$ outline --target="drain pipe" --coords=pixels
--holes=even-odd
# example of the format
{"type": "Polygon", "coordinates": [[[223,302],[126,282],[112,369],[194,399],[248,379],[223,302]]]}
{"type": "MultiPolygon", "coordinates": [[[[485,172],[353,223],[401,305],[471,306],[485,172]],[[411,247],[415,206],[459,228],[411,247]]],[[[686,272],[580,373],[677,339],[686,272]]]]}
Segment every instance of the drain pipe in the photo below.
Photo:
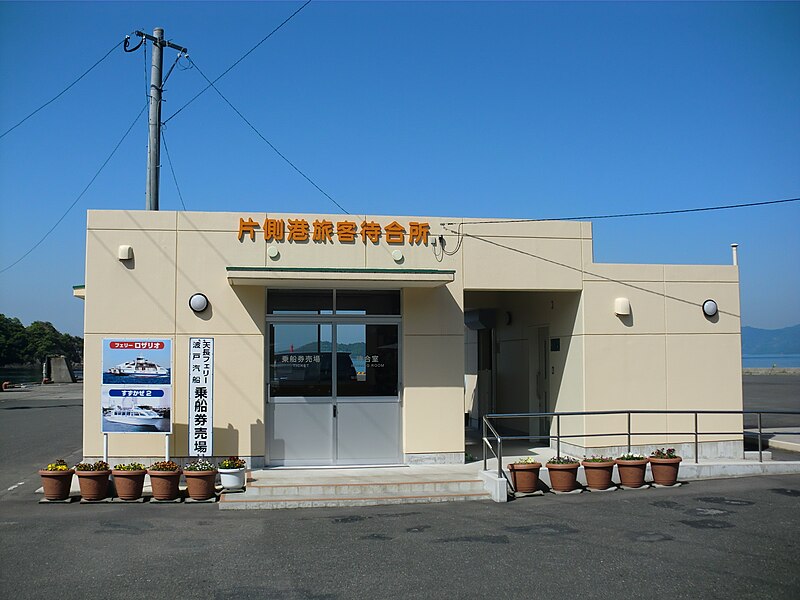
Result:
{"type": "Polygon", "coordinates": [[[734,266],[738,266],[738,244],[736,243],[731,243],[733,267],[734,266]]]}

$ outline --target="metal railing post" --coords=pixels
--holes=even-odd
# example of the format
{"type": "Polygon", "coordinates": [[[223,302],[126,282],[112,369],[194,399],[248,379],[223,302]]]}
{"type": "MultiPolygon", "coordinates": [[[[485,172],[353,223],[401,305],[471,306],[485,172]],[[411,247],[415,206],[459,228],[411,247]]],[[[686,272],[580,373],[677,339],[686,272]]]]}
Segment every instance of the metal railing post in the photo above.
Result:
{"type": "Polygon", "coordinates": [[[758,419],[758,446],[759,462],[763,462],[762,457],[762,414],[760,411],[757,415],[758,419]]]}
{"type": "Polygon", "coordinates": [[[503,460],[502,443],[502,437],[498,436],[498,479],[503,478],[503,469],[502,464],[503,460]]]}
{"type": "Polygon", "coordinates": [[[629,455],[631,452],[631,414],[629,411],[627,414],[627,451],[629,455]]]}
{"type": "Polygon", "coordinates": [[[482,436],[481,441],[483,464],[483,470],[486,471],[487,469],[486,442],[487,444],[486,433],[486,425],[485,416],[481,416],[482,430],[482,436]]]}
{"type": "Polygon", "coordinates": [[[695,464],[699,463],[699,444],[698,421],[698,414],[696,411],[694,414],[694,442],[695,464]]]}
{"type": "Polygon", "coordinates": [[[560,457],[560,453],[561,431],[561,415],[557,413],[556,417],[557,421],[557,457],[560,457]]]}

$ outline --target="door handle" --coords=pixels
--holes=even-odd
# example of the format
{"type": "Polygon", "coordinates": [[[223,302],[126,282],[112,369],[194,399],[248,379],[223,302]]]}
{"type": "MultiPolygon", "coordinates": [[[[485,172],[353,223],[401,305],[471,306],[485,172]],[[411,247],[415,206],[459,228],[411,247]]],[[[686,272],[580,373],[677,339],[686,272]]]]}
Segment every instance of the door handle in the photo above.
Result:
{"type": "Polygon", "coordinates": [[[333,417],[336,418],[337,418],[337,406],[335,403],[333,406],[333,417]]]}

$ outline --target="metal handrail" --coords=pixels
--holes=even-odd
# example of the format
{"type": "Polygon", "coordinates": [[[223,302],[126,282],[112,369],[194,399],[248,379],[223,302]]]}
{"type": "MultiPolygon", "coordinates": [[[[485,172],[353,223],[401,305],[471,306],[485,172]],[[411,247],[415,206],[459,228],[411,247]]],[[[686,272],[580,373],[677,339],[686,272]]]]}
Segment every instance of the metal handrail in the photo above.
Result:
{"type": "Polygon", "coordinates": [[[482,436],[483,470],[488,471],[486,449],[487,445],[498,462],[498,477],[506,477],[502,467],[502,445],[504,440],[532,440],[556,438],[556,454],[560,457],[561,439],[581,437],[600,437],[627,436],[627,451],[631,452],[632,436],[650,436],[661,435],[665,436],[692,435],[694,439],[694,463],[699,463],[699,439],[701,435],[744,435],[744,431],[707,431],[699,432],[699,415],[757,415],[759,462],[763,462],[763,437],[762,415],[800,415],[800,411],[742,410],[678,410],[632,409],[630,410],[545,412],[527,413],[509,413],[484,415],[482,419],[482,436]],[[561,418],[568,416],[599,416],[602,415],[627,415],[627,430],[623,432],[603,433],[561,434],[561,418]],[[685,415],[694,415],[694,430],[690,432],[679,431],[663,432],[648,432],[632,431],[631,416],[636,414],[685,415]],[[549,418],[556,417],[556,433],[545,435],[500,435],[488,419],[549,418]],[[492,440],[497,442],[497,453],[493,449],[492,440]],[[487,428],[494,436],[487,436],[487,428]]]}

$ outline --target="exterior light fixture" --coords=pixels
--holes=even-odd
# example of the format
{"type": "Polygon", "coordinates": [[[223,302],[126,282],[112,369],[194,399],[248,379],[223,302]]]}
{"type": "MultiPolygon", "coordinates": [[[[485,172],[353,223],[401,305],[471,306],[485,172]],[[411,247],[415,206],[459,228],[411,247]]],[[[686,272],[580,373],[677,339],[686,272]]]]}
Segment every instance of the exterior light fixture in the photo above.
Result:
{"type": "Polygon", "coordinates": [[[718,312],[718,307],[716,301],[712,299],[708,299],[702,303],[702,309],[705,316],[710,318],[715,316],[718,312]]]}
{"type": "Polygon", "coordinates": [[[195,293],[190,297],[189,302],[189,306],[193,311],[197,313],[202,312],[207,308],[209,303],[207,298],[204,294],[200,293],[195,293]]]}
{"type": "Polygon", "coordinates": [[[398,249],[396,249],[392,251],[391,255],[395,262],[399,262],[403,260],[404,256],[402,251],[398,249]]]}
{"type": "Polygon", "coordinates": [[[128,245],[120,245],[118,248],[118,259],[121,261],[129,260],[133,258],[133,250],[132,246],[128,245]]]}
{"type": "Polygon", "coordinates": [[[279,249],[275,246],[269,246],[267,250],[267,254],[270,258],[275,259],[277,258],[279,254],[279,249]]]}
{"type": "Polygon", "coordinates": [[[629,316],[631,313],[631,307],[629,299],[621,297],[622,298],[616,298],[614,302],[614,311],[617,316],[629,316]]]}

